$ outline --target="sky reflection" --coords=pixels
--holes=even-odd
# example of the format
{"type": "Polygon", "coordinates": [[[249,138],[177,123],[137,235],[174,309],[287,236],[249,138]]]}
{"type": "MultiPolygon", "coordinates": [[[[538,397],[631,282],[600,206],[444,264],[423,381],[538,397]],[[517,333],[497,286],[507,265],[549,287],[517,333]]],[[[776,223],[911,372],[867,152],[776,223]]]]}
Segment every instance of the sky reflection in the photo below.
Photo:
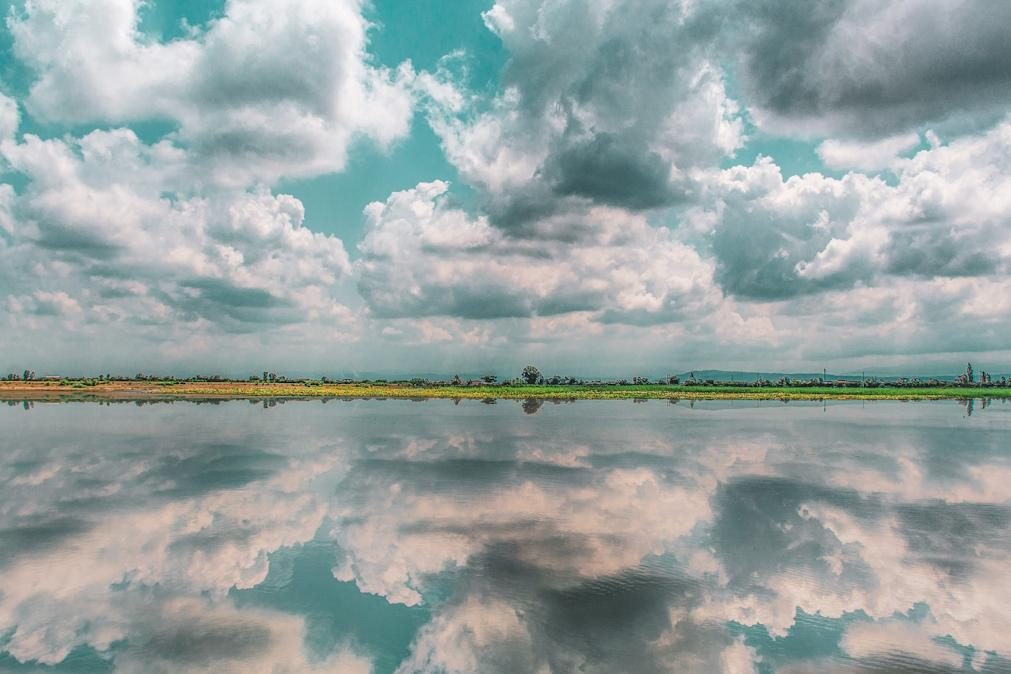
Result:
{"type": "Polygon", "coordinates": [[[765,403],[727,401],[680,404],[583,401],[569,404],[373,401],[291,402],[270,407],[235,400],[215,405],[49,404],[0,408],[5,450],[0,465],[0,671],[147,672],[895,672],[1010,671],[1011,456],[1006,449],[1011,408],[1000,402],[969,415],[958,403],[765,403]]]}

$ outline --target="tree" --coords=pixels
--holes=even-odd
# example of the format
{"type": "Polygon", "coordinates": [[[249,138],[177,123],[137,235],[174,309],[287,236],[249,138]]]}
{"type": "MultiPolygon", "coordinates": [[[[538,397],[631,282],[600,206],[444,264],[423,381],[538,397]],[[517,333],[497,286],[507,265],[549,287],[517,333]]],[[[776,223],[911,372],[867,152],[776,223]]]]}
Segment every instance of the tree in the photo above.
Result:
{"type": "Polygon", "coordinates": [[[974,383],[974,375],[971,363],[967,363],[966,373],[966,378],[968,383],[974,383]]]}
{"type": "Polygon", "coordinates": [[[480,378],[486,383],[489,384],[494,384],[497,380],[497,376],[493,375],[485,375],[480,378]]]}
{"type": "Polygon", "coordinates": [[[522,372],[522,379],[528,384],[536,384],[541,377],[539,369],[532,365],[527,365],[522,372]]]}

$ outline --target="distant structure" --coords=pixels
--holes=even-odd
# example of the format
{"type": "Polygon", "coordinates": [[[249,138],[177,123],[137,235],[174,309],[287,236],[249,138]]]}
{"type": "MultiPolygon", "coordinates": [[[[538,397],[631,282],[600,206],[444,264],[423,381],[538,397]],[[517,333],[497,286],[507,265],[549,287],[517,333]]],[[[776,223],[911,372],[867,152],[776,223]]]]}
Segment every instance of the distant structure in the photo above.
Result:
{"type": "MultiPolygon", "coordinates": [[[[971,363],[967,363],[966,369],[964,373],[959,375],[956,379],[956,383],[963,386],[969,386],[977,383],[974,371],[971,363]]],[[[981,370],[979,375],[978,386],[991,386],[993,382],[991,373],[981,370]]],[[[999,381],[1000,385],[1005,385],[1007,381],[1006,377],[1002,377],[999,381]]]]}

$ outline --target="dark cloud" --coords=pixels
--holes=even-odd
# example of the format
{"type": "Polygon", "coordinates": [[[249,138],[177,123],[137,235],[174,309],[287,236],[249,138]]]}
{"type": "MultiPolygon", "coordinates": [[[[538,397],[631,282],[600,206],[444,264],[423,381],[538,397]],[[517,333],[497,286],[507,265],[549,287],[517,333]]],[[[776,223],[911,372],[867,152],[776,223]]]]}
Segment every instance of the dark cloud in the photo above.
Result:
{"type": "Polygon", "coordinates": [[[488,25],[501,39],[510,56],[500,79],[509,96],[500,96],[491,115],[481,118],[482,131],[495,130],[500,148],[486,156],[465,146],[473,129],[468,119],[453,119],[454,112],[438,113],[435,127],[450,145],[449,158],[462,168],[462,177],[483,189],[494,224],[510,231],[526,231],[531,220],[586,207],[586,203],[642,211],[666,207],[685,198],[693,185],[687,174],[694,167],[711,166],[736,150],[742,139],[736,104],[728,99],[711,48],[724,18],[719,13],[693,3],[652,0],[625,0],[607,5],[571,1],[545,4],[539,0],[503,0],[485,15],[488,25]],[[502,165],[500,150],[534,170],[527,174],[502,165]]]}
{"type": "Polygon", "coordinates": [[[252,327],[296,322],[301,319],[292,301],[260,288],[239,286],[226,279],[201,278],[183,281],[179,284],[181,288],[195,290],[197,294],[182,293],[173,296],[165,295],[165,299],[176,306],[184,313],[194,314],[213,321],[223,322],[223,327],[229,327],[223,319],[230,319],[233,323],[231,327],[239,331],[248,330],[252,327]]]}
{"type": "Polygon", "coordinates": [[[469,283],[446,286],[435,285],[425,288],[425,295],[411,297],[400,294],[396,296],[390,295],[386,280],[375,276],[361,276],[358,287],[364,299],[373,307],[377,316],[389,318],[449,315],[473,319],[485,319],[527,317],[533,314],[534,308],[531,298],[519,289],[497,286],[486,286],[476,279],[469,283]]]}
{"type": "Polygon", "coordinates": [[[122,247],[111,241],[97,232],[72,226],[67,226],[55,221],[44,220],[39,226],[40,234],[34,242],[42,249],[59,253],[72,259],[109,261],[117,257],[122,251],[122,247]]]}
{"type": "Polygon", "coordinates": [[[999,254],[988,248],[985,240],[964,240],[951,230],[941,227],[927,229],[898,230],[893,233],[886,252],[888,259],[886,271],[894,275],[947,276],[982,276],[996,272],[1001,262],[999,254]]]}
{"type": "Polygon", "coordinates": [[[778,212],[747,201],[731,201],[726,205],[721,224],[712,235],[712,248],[717,261],[715,278],[725,292],[742,298],[756,300],[777,300],[825,290],[851,287],[857,280],[870,278],[873,270],[868,259],[862,264],[848,265],[839,272],[820,279],[804,279],[799,275],[798,264],[813,259],[833,239],[833,229],[817,226],[820,206],[831,208],[838,232],[840,220],[843,224],[855,215],[858,207],[855,200],[820,199],[816,197],[799,212],[778,212]]]}
{"type": "Polygon", "coordinates": [[[1000,116],[1011,98],[1011,48],[1005,27],[1011,23],[1011,4],[981,0],[946,2],[915,0],[891,3],[875,3],[858,0],[763,0],[736,5],[746,21],[741,75],[750,100],[777,130],[788,132],[792,123],[801,130],[859,135],[881,135],[958,115],[1000,116]]]}
{"type": "Polygon", "coordinates": [[[423,492],[437,493],[452,485],[474,492],[478,492],[511,484],[519,484],[526,481],[580,483],[590,478],[587,469],[526,461],[457,458],[433,461],[418,461],[371,459],[357,462],[348,481],[347,488],[356,490],[363,484],[387,484],[409,479],[413,487],[423,492]]]}
{"type": "Polygon", "coordinates": [[[567,147],[551,159],[553,163],[546,168],[546,174],[553,183],[553,192],[565,196],[575,195],[588,198],[594,201],[636,210],[655,208],[671,203],[677,194],[670,181],[671,165],[646,147],[627,145],[621,138],[609,133],[600,133],[587,142],[567,147]]]}
{"type": "Polygon", "coordinates": [[[721,487],[715,496],[715,504],[718,515],[712,533],[714,547],[728,573],[730,585],[742,590],[765,592],[761,584],[771,576],[785,572],[812,574],[827,579],[838,575],[833,584],[839,587],[858,587],[870,582],[868,567],[857,557],[845,557],[840,575],[829,569],[827,560],[831,555],[842,552],[839,540],[816,519],[803,516],[802,505],[821,502],[840,507],[864,517],[879,517],[883,512],[881,502],[852,490],[840,490],[787,478],[750,477],[732,481],[721,487]]]}
{"type": "Polygon", "coordinates": [[[142,656],[184,665],[206,665],[216,661],[245,660],[268,652],[271,647],[272,631],[264,623],[235,616],[228,620],[220,618],[209,620],[196,613],[176,622],[162,625],[138,648],[142,656]]]}
{"type": "Polygon", "coordinates": [[[284,305],[284,302],[267,291],[259,288],[249,288],[237,286],[221,279],[208,278],[186,281],[180,284],[186,288],[192,288],[200,291],[200,297],[210,302],[238,308],[259,309],[268,309],[284,305]]]}
{"type": "Polygon", "coordinates": [[[94,526],[91,522],[72,516],[53,516],[49,517],[33,517],[21,519],[0,530],[0,569],[16,557],[25,556],[48,552],[66,543],[69,539],[82,535],[94,526]]]}
{"type": "Polygon", "coordinates": [[[286,459],[280,455],[236,445],[199,443],[199,452],[194,448],[184,454],[162,457],[157,465],[138,479],[147,480],[156,488],[156,493],[179,497],[200,495],[223,489],[236,489],[256,481],[266,479],[286,465],[286,459]]]}
{"type": "Polygon", "coordinates": [[[964,581],[970,577],[983,559],[1004,558],[1011,549],[1011,541],[1006,534],[1011,528],[1011,507],[988,504],[956,503],[952,504],[940,501],[898,505],[896,509],[901,525],[901,532],[913,554],[919,559],[936,567],[958,581],[964,581]]]}
{"type": "MultiPolygon", "coordinates": [[[[632,671],[645,673],[669,671],[668,653],[650,646],[672,627],[671,608],[687,609],[700,603],[701,588],[698,581],[675,573],[662,573],[648,567],[628,571],[615,576],[595,578],[566,588],[544,590],[540,597],[544,607],[544,629],[552,643],[545,651],[546,659],[553,664],[552,671],[568,671],[579,663],[591,663],[594,671],[632,671]]],[[[722,630],[710,627],[705,631],[704,648],[717,651],[730,640],[722,630]]],[[[687,623],[679,626],[681,636],[702,626],[687,623]]],[[[693,649],[681,643],[686,659],[693,649]]],[[[685,640],[694,647],[704,645],[685,640]]]]}

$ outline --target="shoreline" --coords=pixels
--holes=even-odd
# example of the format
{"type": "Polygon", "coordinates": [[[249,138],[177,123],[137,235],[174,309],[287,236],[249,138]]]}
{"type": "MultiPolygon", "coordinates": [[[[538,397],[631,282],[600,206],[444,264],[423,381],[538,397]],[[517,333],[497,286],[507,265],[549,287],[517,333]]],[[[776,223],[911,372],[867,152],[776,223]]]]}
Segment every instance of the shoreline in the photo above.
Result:
{"type": "Polygon", "coordinates": [[[0,400],[5,402],[116,401],[226,400],[231,399],[265,400],[292,399],[426,399],[527,400],[711,400],[728,399],[751,400],[920,400],[1011,399],[1011,388],[959,388],[953,387],[919,388],[880,387],[876,388],[706,386],[658,385],[556,385],[423,386],[365,383],[344,384],[300,383],[264,383],[236,381],[207,382],[119,381],[83,384],[37,381],[2,381],[0,385],[0,400]]]}

